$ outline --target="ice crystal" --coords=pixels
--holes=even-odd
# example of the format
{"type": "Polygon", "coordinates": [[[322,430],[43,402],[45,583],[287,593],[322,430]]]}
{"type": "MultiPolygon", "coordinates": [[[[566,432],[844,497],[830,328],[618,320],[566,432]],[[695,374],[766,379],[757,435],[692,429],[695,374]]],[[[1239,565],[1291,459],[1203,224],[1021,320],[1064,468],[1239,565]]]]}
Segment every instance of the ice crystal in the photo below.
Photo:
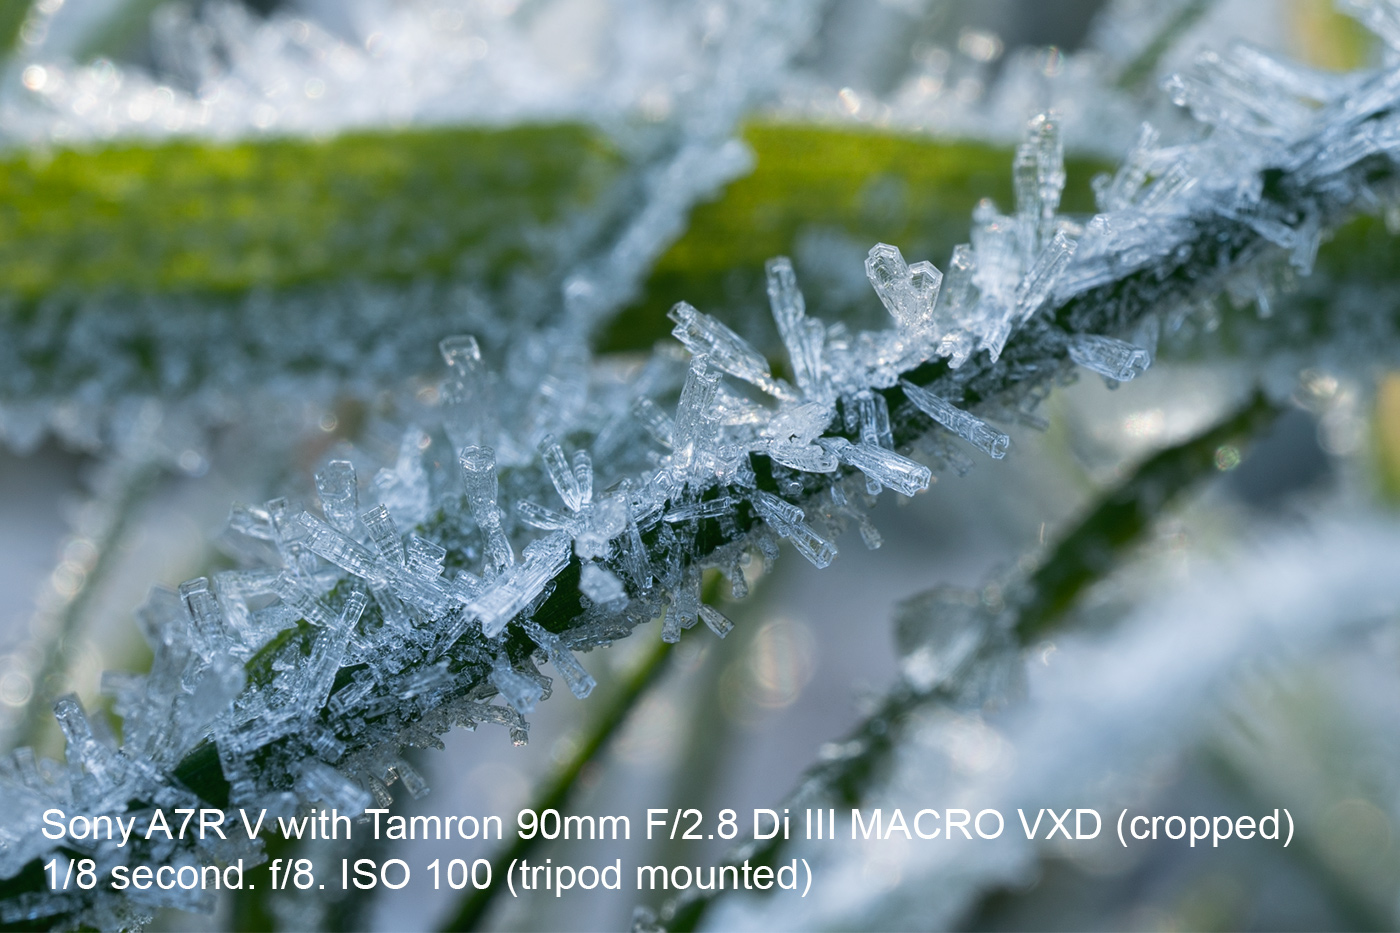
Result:
{"type": "Polygon", "coordinates": [[[766,268],[768,293],[773,316],[786,348],[797,383],[804,396],[815,401],[826,401],[821,393],[828,387],[823,372],[823,348],[825,329],[822,323],[806,316],[804,296],[798,287],[791,262],[784,256],[769,261],[766,268]]]}
{"type": "Polygon", "coordinates": [[[905,381],[902,386],[909,400],[940,424],[971,443],[993,458],[1000,459],[1005,456],[1009,443],[1008,436],[992,428],[980,419],[960,409],[926,389],[905,381]]]}
{"type": "Polygon", "coordinates": [[[461,461],[467,496],[473,517],[486,539],[487,574],[498,575],[511,566],[515,559],[511,545],[502,528],[502,514],[497,502],[498,489],[494,451],[489,447],[473,447],[465,447],[461,452],[461,461]]]}
{"type": "Polygon", "coordinates": [[[680,302],[672,308],[669,315],[677,324],[671,333],[697,357],[707,355],[712,362],[731,375],[750,383],[779,399],[794,399],[795,395],[790,387],[770,374],[767,362],[750,344],[723,324],[684,302],[680,302]]]}
{"type": "Polygon", "coordinates": [[[1146,350],[1121,340],[1095,335],[1076,335],[1069,344],[1069,356],[1073,361],[1110,379],[1121,382],[1133,379],[1148,367],[1150,359],[1146,350]]]}
{"type": "Polygon", "coordinates": [[[872,248],[866,262],[866,273],[879,298],[900,327],[919,336],[931,328],[934,308],[942,281],[942,273],[926,260],[909,267],[898,248],[885,244],[879,244],[872,248]]]}
{"type": "MultiPolygon", "coordinates": [[[[331,461],[316,478],[319,503],[303,510],[282,499],[234,512],[229,529],[261,547],[262,563],[152,597],[146,630],[155,657],[148,676],[107,680],[128,720],[122,749],[109,746],[71,699],[57,704],[69,761],[62,779],[36,772],[19,752],[0,771],[7,792],[97,813],[123,814],[133,801],[190,800],[175,770],[194,758],[222,767],[232,805],[285,809],[321,801],[353,814],[397,780],[414,794],[424,788],[398,756],[402,748],[458,724],[501,723],[518,743],[527,737],[522,714],[549,693],[544,661],[582,698],[595,684],[576,655],[663,615],[662,637],[673,642],[701,621],[721,638],[733,624],[701,600],[701,574],[719,568],[742,593],[745,554],[772,559],[782,538],[818,568],[837,557],[837,534],[854,518],[869,547],[880,541],[861,509],[885,487],[910,496],[929,486],[933,471],[914,456],[958,469],[965,458],[947,438],[954,434],[996,459],[1007,454],[1009,438],[986,422],[1020,410],[1074,363],[1122,381],[1150,363],[1148,315],[1238,276],[1253,277],[1260,254],[1307,262],[1320,231],[1386,194],[1376,186],[1400,140],[1388,127],[1400,84],[1390,70],[1343,82],[1317,81],[1239,50],[1173,85],[1198,115],[1223,129],[1195,145],[1160,151],[1146,132],[1121,172],[1099,187],[1101,215],[1086,224],[1057,213],[1064,173],[1055,114],[1032,120],[1014,162],[1014,214],[985,201],[974,214],[971,244],[955,251],[947,280],[926,260],[909,265],[895,246],[875,245],[866,272],[894,327],[856,334],[809,318],[790,262],[776,259],[767,267],[771,311],[796,385],[774,375],[768,359],[724,323],[682,301],[671,310],[675,335],[690,356],[659,352],[633,383],[613,378],[607,361],[592,365],[579,338],[597,308],[587,303],[601,279],[577,278],[570,294],[582,321],[527,335],[500,369],[465,335],[441,343],[447,370],[428,424],[404,431],[396,462],[364,487],[346,461],[331,461]],[[1276,102],[1302,96],[1322,105],[1302,112],[1276,102]]],[[[57,893],[5,908],[96,923],[114,907],[106,894],[57,893]]],[[[927,690],[953,676],[965,632],[930,633],[938,656],[907,664],[909,682],[927,690]]],[[[197,851],[175,846],[161,859],[228,858],[214,845],[197,851]]],[[[26,834],[25,815],[0,819],[0,839],[26,834]]]]}

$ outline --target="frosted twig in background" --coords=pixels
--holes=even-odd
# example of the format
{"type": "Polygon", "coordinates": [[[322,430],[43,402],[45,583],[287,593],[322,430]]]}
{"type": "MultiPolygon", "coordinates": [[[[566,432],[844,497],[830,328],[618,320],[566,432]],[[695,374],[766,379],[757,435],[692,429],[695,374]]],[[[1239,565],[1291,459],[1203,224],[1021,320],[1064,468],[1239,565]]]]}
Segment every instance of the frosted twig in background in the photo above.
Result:
{"type": "MultiPolygon", "coordinates": [[[[1199,576],[1186,591],[1141,607],[1110,635],[1059,640],[1052,664],[1027,666],[1028,693],[1036,699],[989,718],[952,707],[931,710],[912,726],[884,790],[865,805],[916,811],[932,800],[1014,813],[1019,806],[1032,812],[1047,799],[1078,800],[1109,772],[1120,775],[1120,787],[1132,787],[1144,763],[1170,749],[1180,749],[1214,726],[1211,711],[1229,696],[1244,669],[1270,659],[1290,661],[1311,656],[1394,615],[1400,603],[1394,581],[1400,570],[1400,531],[1391,526],[1357,521],[1284,535],[1199,576]],[[969,741],[978,742],[978,765],[971,771],[951,760],[952,750],[969,741]]],[[[821,872],[825,883],[802,902],[734,897],[714,918],[724,929],[764,929],[774,922],[803,927],[951,928],[983,889],[1025,881],[1037,848],[1012,826],[999,839],[967,846],[918,844],[901,850],[902,878],[898,887],[871,886],[868,865],[877,850],[857,843],[842,846],[838,854],[798,842],[794,848],[821,872]]]]}

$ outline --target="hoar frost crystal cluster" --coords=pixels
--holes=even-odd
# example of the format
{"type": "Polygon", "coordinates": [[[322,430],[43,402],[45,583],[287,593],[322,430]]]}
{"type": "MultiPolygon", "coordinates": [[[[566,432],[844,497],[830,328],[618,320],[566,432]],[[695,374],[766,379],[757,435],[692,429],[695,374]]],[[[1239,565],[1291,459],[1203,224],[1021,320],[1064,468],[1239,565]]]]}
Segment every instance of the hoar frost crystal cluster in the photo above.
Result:
{"type": "MultiPolygon", "coordinates": [[[[472,336],[446,338],[438,422],[406,430],[397,461],[365,482],[349,460],[334,460],[315,476],[320,507],[308,511],[283,500],[234,510],[229,527],[245,566],[154,593],[138,617],[155,656],[149,675],[107,674],[102,681],[125,725],[121,745],[70,696],[54,707],[67,742],[65,765],[40,760],[23,748],[0,764],[7,809],[0,819],[0,875],[11,877],[56,853],[37,823],[45,809],[148,820],[155,808],[235,805],[284,815],[314,804],[352,813],[386,802],[395,780],[416,797],[428,789],[400,752],[440,744],[437,736],[456,725],[502,724],[523,744],[527,713],[551,691],[545,663],[581,698],[595,685],[576,653],[610,643],[659,615],[668,642],[701,622],[722,638],[733,624],[701,599],[702,574],[717,569],[741,598],[750,556],[774,559],[784,539],[818,568],[835,559],[837,533],[854,521],[871,548],[880,541],[863,510],[886,488],[908,496],[928,487],[934,467],[968,468],[967,445],[995,459],[1007,454],[1009,437],[986,421],[1020,418],[1074,364],[1114,381],[1132,379],[1150,363],[1159,331],[1202,289],[1257,279],[1261,265],[1281,260],[1307,272],[1323,230],[1354,212],[1392,201],[1393,154],[1400,153],[1400,69],[1327,78],[1242,47],[1168,84],[1173,97],[1212,129],[1201,143],[1162,148],[1149,127],[1116,174],[1097,184],[1100,213],[1086,222],[1058,213],[1065,172],[1055,114],[1035,117],[1014,157],[1014,212],[984,201],[976,210],[970,244],[956,248],[945,273],[884,243],[871,248],[865,271],[894,326],[860,333],[809,317],[790,262],[775,258],[767,268],[771,312],[788,357],[789,381],[730,327],[682,301],[670,313],[683,353],[661,350],[631,373],[589,358],[568,322],[533,336],[520,358],[542,361],[544,370],[493,372],[472,336]]],[[[112,892],[35,890],[0,902],[0,920],[122,926],[165,906],[210,909],[203,892],[112,892]]],[[[230,839],[97,845],[90,852],[100,874],[119,864],[178,864],[260,858],[260,844],[230,839]]],[[[1367,24],[1400,48],[1400,21],[1383,5],[1360,7],[1367,24]]]]}

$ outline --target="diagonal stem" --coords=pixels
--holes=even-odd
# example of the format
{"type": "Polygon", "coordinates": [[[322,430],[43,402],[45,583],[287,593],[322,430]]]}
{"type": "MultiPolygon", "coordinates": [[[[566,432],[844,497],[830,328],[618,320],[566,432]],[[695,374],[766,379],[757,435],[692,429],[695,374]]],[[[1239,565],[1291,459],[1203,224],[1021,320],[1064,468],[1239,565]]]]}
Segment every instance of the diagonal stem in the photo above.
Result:
{"type": "MultiPolygon", "coordinates": [[[[1060,541],[1029,581],[1030,594],[1018,606],[1017,642],[1029,645],[1063,623],[1079,595],[1114,569],[1123,555],[1143,538],[1161,508],[1214,473],[1214,453],[1221,445],[1259,436],[1283,411],[1282,406],[1256,392],[1245,404],[1203,432],[1146,460],[1130,477],[1098,502],[1060,541]]],[[[820,787],[850,806],[858,804],[887,761],[907,717],[925,705],[947,699],[943,692],[922,693],[901,680],[886,696],[878,708],[843,739],[842,744],[863,749],[858,754],[810,768],[798,782],[799,790],[789,796],[788,804],[820,787]]],[[[663,908],[662,921],[671,933],[697,929],[719,892],[674,899],[663,908]]],[[[726,863],[774,864],[786,845],[786,840],[776,837],[762,842],[747,840],[726,863]]]]}

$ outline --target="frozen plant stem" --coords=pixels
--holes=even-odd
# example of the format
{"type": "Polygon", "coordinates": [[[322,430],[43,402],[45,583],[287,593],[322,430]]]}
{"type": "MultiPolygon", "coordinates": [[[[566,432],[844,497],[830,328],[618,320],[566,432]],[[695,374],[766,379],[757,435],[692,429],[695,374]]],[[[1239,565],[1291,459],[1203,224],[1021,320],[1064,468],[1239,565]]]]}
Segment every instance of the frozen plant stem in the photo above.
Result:
{"type": "MultiPolygon", "coordinates": [[[[1057,543],[1020,589],[1022,595],[1006,608],[1015,617],[1014,633],[1019,646],[1030,647],[1063,623],[1081,593],[1116,569],[1123,555],[1144,539],[1162,508],[1215,474],[1214,453],[1225,443],[1241,444],[1264,433],[1284,409],[1257,392],[1241,407],[1199,435],[1157,453],[1138,467],[1129,478],[1100,499],[1057,543]]],[[[946,690],[921,691],[902,678],[872,713],[838,743],[842,748],[860,748],[858,753],[811,767],[798,782],[804,796],[813,793],[813,788],[845,806],[859,806],[898,741],[901,724],[918,708],[951,699],[946,690]]],[[[697,929],[717,894],[675,898],[664,906],[661,921],[671,933],[697,929]]],[[[735,864],[746,859],[752,864],[775,864],[786,843],[778,836],[761,842],[749,841],[739,848],[735,864]]]]}
{"type": "Polygon", "coordinates": [[[1128,549],[1149,530],[1165,505],[1213,473],[1217,450],[1227,444],[1260,436],[1277,419],[1284,407],[1257,392],[1244,406],[1199,436],[1158,453],[1137,468],[1132,477],[1101,499],[1097,506],[1058,541],[1052,558],[1040,564],[1028,580],[1026,597],[1018,603],[1016,633],[1022,644],[1032,644],[1053,629],[1078,597],[1093,582],[1112,570],[1117,561],[1112,558],[1128,549]]]}

